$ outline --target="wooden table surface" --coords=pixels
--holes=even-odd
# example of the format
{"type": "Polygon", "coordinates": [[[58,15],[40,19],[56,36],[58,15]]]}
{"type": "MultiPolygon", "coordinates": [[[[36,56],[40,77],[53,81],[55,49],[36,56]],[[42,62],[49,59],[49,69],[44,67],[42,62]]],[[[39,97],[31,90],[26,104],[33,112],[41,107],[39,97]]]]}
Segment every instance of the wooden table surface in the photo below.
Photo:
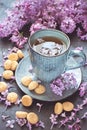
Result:
{"type": "MultiPolygon", "coordinates": [[[[29,108],[24,107],[20,104],[19,106],[15,105],[13,105],[6,110],[4,112],[5,106],[3,103],[0,103],[0,130],[10,130],[10,128],[6,128],[6,122],[7,121],[3,122],[1,117],[2,113],[5,115],[10,115],[10,119],[15,119],[15,113],[17,110],[21,110],[29,112],[31,111],[36,112],[41,120],[45,123],[45,127],[44,130],[50,130],[51,124],[49,118],[51,114],[52,112],[53,114],[54,104],[57,102],[47,102],[36,100],[34,98],[32,106],[28,107],[29,108]],[[36,103],[44,104],[43,105],[41,111],[42,112],[38,112],[38,106],[37,108],[36,103]]],[[[0,65],[2,64],[3,58],[3,52],[8,53],[8,49],[11,48],[15,47],[14,46],[8,39],[8,38],[4,39],[1,39],[0,42],[0,65]]],[[[71,43],[71,49],[73,49],[79,46],[79,47],[83,47],[84,51],[86,54],[87,57],[87,41],[84,41],[86,42],[80,40],[80,39],[75,36],[77,35],[72,35],[71,37],[70,35],[71,43]]],[[[79,96],[78,91],[76,93],[66,99],[65,99],[60,102],[68,101],[66,100],[73,102],[73,103],[76,107],[77,104],[81,104],[82,103],[82,99],[79,96]]],[[[8,0],[8,2],[5,0],[0,0],[0,19],[4,18],[4,16],[2,16],[3,12],[6,8],[10,7],[10,5],[12,2],[12,0],[8,0]]],[[[12,91],[16,91],[14,92],[18,93],[20,99],[24,94],[20,89],[16,83],[17,82],[13,82],[11,83],[7,81],[6,82],[11,84],[11,86],[14,86],[9,90],[12,91]]],[[[82,74],[82,81],[87,81],[87,68],[86,66],[81,68],[82,74]]],[[[16,122],[13,129],[14,130],[28,130],[28,128],[24,126],[24,127],[21,128],[16,122]]],[[[87,120],[85,120],[81,122],[81,130],[86,130],[87,128],[87,120]]],[[[58,128],[58,125],[55,125],[53,128],[53,130],[67,130],[67,128],[65,127],[58,128]]],[[[77,116],[80,117],[81,117],[82,113],[83,113],[87,111],[87,106],[85,106],[84,109],[79,112],[77,116]]],[[[27,44],[26,44],[23,50],[23,51],[26,56],[27,50],[27,44]]],[[[38,128],[34,127],[33,130],[42,130],[42,128],[38,128]]],[[[2,74],[3,70],[2,66],[1,68],[0,66],[0,74],[2,74]]],[[[0,79],[1,82],[3,80],[1,79],[0,79]]]]}

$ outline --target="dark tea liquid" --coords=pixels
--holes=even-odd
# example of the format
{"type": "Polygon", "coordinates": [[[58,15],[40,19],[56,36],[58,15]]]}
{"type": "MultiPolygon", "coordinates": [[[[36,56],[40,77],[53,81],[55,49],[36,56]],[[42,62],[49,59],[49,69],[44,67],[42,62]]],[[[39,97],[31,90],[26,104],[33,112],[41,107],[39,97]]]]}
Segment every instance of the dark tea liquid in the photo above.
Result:
{"type": "Polygon", "coordinates": [[[33,45],[33,49],[37,52],[43,55],[48,56],[55,56],[63,53],[66,49],[66,44],[61,40],[57,38],[53,37],[50,37],[46,36],[48,37],[39,38],[34,41],[33,45]]]}

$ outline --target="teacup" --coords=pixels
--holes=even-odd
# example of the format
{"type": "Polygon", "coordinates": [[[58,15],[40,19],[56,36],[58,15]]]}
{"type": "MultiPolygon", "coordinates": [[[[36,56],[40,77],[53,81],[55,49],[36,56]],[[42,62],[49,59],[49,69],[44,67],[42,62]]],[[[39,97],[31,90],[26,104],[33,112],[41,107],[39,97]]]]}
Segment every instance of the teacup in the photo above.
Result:
{"type": "Polygon", "coordinates": [[[58,30],[52,29],[45,29],[38,31],[33,34],[29,37],[29,54],[30,58],[34,73],[36,74],[37,78],[41,80],[41,81],[50,82],[59,76],[67,70],[69,69],[73,69],[78,68],[84,65],[86,61],[86,56],[83,51],[79,50],[70,50],[70,40],[68,36],[64,33],[58,30]],[[82,60],[82,62],[79,62],[73,66],[72,64],[70,67],[67,63],[69,59],[69,58],[77,56],[81,58],[82,60]]]}

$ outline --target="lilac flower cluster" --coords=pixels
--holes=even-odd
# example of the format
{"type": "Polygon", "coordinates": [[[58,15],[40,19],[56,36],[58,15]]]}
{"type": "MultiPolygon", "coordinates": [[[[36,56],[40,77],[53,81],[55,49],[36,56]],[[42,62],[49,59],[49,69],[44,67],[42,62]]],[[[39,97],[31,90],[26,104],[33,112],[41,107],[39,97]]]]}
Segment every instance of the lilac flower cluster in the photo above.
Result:
{"type": "Polygon", "coordinates": [[[31,0],[20,0],[22,1],[17,1],[16,5],[9,11],[7,11],[7,17],[4,21],[0,23],[0,36],[1,38],[6,37],[14,33],[15,30],[21,30],[24,25],[29,24],[29,27],[31,23],[31,25],[30,30],[31,34],[40,29],[49,28],[54,28],[59,29],[66,33],[72,33],[75,31],[77,32],[77,36],[81,38],[83,40],[87,40],[87,1],[85,0],[58,0],[60,1],[52,0],[31,0]]]}
{"type": "Polygon", "coordinates": [[[14,128],[14,126],[15,120],[7,120],[6,123],[7,121],[6,127],[13,128],[14,128]]]}
{"type": "MultiPolygon", "coordinates": [[[[12,105],[12,103],[7,100],[7,94],[8,96],[10,86],[9,85],[8,89],[4,90],[6,91],[0,92],[0,102],[3,102],[4,103],[6,107],[5,106],[5,110],[12,105]]],[[[19,105],[21,102],[18,98],[17,101],[13,104],[17,105],[19,105]]]]}
{"type": "Polygon", "coordinates": [[[76,78],[75,78],[73,73],[65,73],[53,81],[50,85],[51,88],[54,93],[60,96],[62,96],[64,91],[64,90],[68,90],[76,87],[77,85],[77,83],[76,78]]]}
{"type": "Polygon", "coordinates": [[[81,122],[84,118],[84,120],[87,119],[87,112],[84,112],[79,119],[78,116],[77,116],[80,111],[84,109],[84,105],[85,107],[87,104],[87,98],[84,99],[84,101],[83,99],[81,104],[77,104],[75,108],[73,109],[74,110],[69,113],[71,114],[67,114],[66,112],[61,113],[60,115],[56,115],[52,113],[50,117],[49,117],[51,124],[51,128],[49,129],[53,129],[54,125],[58,125],[59,128],[63,127],[67,127],[67,130],[81,130],[81,122]]]}
{"type": "Polygon", "coordinates": [[[22,47],[23,49],[23,45],[28,41],[28,38],[24,37],[18,30],[14,30],[14,31],[10,39],[12,42],[16,43],[16,46],[21,49],[22,47]]]}
{"type": "Polygon", "coordinates": [[[80,97],[83,97],[87,92],[87,82],[84,82],[80,85],[79,92],[80,97]]]}
{"type": "Polygon", "coordinates": [[[6,90],[5,91],[0,93],[0,102],[1,102],[5,101],[8,93],[8,89],[6,90]]]}
{"type": "Polygon", "coordinates": [[[18,124],[18,125],[22,127],[23,126],[27,123],[27,120],[24,118],[17,118],[16,116],[16,121],[18,124]]]}
{"type": "MultiPolygon", "coordinates": [[[[17,118],[16,116],[16,121],[19,126],[21,127],[25,125],[26,125],[26,127],[30,130],[32,130],[32,127],[33,125],[26,120],[28,119],[22,118],[17,118]]],[[[41,120],[38,122],[33,126],[44,128],[45,128],[44,122],[42,122],[41,120]]]]}
{"type": "Polygon", "coordinates": [[[51,122],[51,124],[52,124],[50,129],[52,130],[54,125],[57,125],[59,123],[57,121],[58,115],[51,114],[50,118],[49,118],[51,122]]]}

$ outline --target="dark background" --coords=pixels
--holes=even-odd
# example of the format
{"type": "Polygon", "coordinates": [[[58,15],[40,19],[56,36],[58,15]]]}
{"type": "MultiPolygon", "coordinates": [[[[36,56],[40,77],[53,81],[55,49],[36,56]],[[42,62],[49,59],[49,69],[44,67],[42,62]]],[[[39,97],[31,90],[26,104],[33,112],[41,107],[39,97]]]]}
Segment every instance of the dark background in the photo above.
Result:
{"type": "MultiPolygon", "coordinates": [[[[33,102],[32,106],[31,106],[27,108],[23,107],[21,104],[18,106],[14,105],[10,107],[6,110],[5,109],[5,105],[2,103],[0,103],[0,130],[10,130],[10,128],[6,128],[6,120],[4,123],[1,118],[2,112],[5,115],[10,115],[10,118],[7,119],[15,119],[15,113],[17,110],[21,110],[29,112],[31,111],[36,112],[39,116],[40,120],[42,120],[45,124],[45,129],[43,130],[50,130],[51,124],[49,118],[51,114],[52,112],[53,114],[54,104],[57,102],[45,102],[37,100],[34,99],[33,102]],[[38,103],[38,102],[44,105],[42,107],[40,114],[38,111],[38,106],[37,108],[36,103],[38,103]]],[[[0,42],[0,65],[2,64],[3,60],[3,52],[8,53],[8,49],[14,47],[14,44],[11,43],[8,39],[8,38],[4,39],[1,39],[0,42]]],[[[83,40],[82,42],[79,38],[78,39],[74,33],[71,37],[70,35],[71,43],[71,49],[73,49],[79,46],[80,47],[82,46],[84,49],[84,51],[86,54],[87,57],[87,41],[83,42],[83,40]]],[[[6,14],[5,11],[7,8],[11,8],[11,4],[15,1],[17,0],[0,0],[0,21],[2,18],[3,20],[5,16],[6,18],[6,14]]],[[[62,102],[67,101],[71,101],[76,106],[77,104],[81,104],[82,103],[82,99],[79,97],[78,90],[77,92],[70,97],[67,98],[67,99],[60,101],[62,102]]],[[[24,94],[19,88],[16,83],[17,82],[13,82],[9,84],[13,87],[9,90],[12,91],[14,91],[18,93],[20,99],[24,94]]],[[[81,68],[82,72],[82,81],[87,81],[87,68],[86,66],[81,68]]],[[[85,120],[81,122],[81,130],[86,130],[87,128],[87,120],[85,120]]],[[[14,130],[27,130],[27,127],[22,127],[22,128],[16,124],[15,125],[13,129],[14,130]]],[[[82,114],[87,111],[87,106],[85,106],[83,110],[82,110],[78,113],[77,117],[81,117],[82,114]]],[[[58,126],[59,125],[55,125],[53,129],[54,130],[67,130],[67,127],[63,127],[59,129],[58,126]]],[[[27,50],[27,44],[26,44],[24,49],[23,50],[23,51],[26,56],[27,50]]],[[[33,130],[42,130],[42,128],[35,128],[37,127],[33,128],[33,130]]],[[[2,74],[3,70],[2,66],[1,68],[0,66],[0,74],[2,74]]],[[[24,30],[26,34],[26,29],[24,30]]],[[[0,80],[2,80],[1,78],[0,80]]],[[[8,81],[7,83],[9,83],[8,81]]]]}

